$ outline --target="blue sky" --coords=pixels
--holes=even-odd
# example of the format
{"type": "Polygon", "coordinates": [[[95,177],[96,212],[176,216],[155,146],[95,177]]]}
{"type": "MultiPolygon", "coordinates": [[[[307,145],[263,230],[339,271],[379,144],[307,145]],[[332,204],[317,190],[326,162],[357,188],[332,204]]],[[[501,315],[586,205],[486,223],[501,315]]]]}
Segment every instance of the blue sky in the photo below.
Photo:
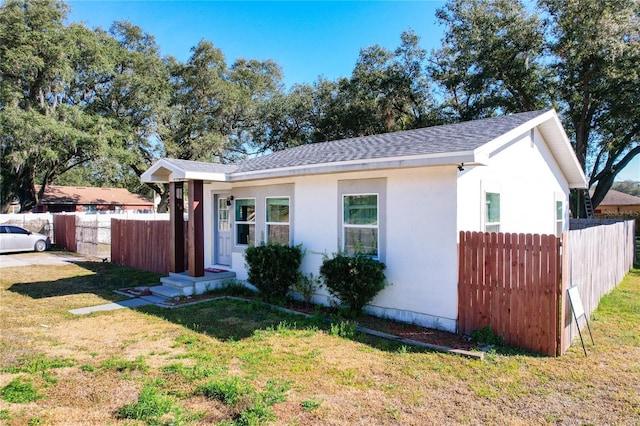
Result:
{"type": "MultiPolygon", "coordinates": [[[[445,1],[369,1],[365,0],[355,1],[326,0],[322,1],[170,1],[66,0],[72,10],[68,16],[68,22],[83,22],[91,28],[100,27],[107,29],[115,20],[130,21],[155,37],[163,55],[172,55],[184,62],[190,57],[190,49],[203,39],[209,40],[223,52],[229,65],[239,58],[254,59],[272,59],[281,66],[287,87],[297,83],[313,83],[320,75],[331,80],[350,76],[361,49],[378,44],[389,49],[399,47],[401,32],[411,29],[421,38],[421,46],[428,50],[439,47],[444,29],[436,23],[435,10],[445,5],[445,1]]],[[[640,157],[636,159],[621,172],[616,180],[640,180],[640,157]]]]}
{"type": "Polygon", "coordinates": [[[67,1],[72,9],[67,20],[107,29],[115,20],[128,20],[154,36],[164,55],[172,55],[184,62],[190,57],[190,49],[202,39],[209,40],[224,53],[229,65],[237,58],[256,59],[272,59],[282,67],[285,83],[288,87],[296,83],[312,83],[321,75],[332,80],[350,75],[361,49],[377,44],[394,50],[400,43],[400,33],[411,28],[421,37],[421,46],[429,50],[439,45],[443,28],[436,24],[435,10],[444,5],[444,1],[273,1],[100,1],[67,1]]]}

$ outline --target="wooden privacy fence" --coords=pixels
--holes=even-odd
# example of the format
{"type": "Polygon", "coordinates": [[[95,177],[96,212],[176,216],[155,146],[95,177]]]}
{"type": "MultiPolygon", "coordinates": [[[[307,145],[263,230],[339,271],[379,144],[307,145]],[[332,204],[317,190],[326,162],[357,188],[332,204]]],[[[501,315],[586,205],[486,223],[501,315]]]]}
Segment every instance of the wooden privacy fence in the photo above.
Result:
{"type": "Polygon", "coordinates": [[[494,333],[501,337],[505,344],[552,356],[557,356],[560,341],[559,330],[560,270],[560,240],[552,235],[512,234],[468,232],[460,232],[459,257],[459,292],[458,297],[459,333],[469,335],[475,330],[490,326],[494,333]]]}
{"type": "MultiPolygon", "coordinates": [[[[577,286],[586,316],[589,316],[596,309],[601,298],[616,287],[633,266],[634,258],[634,232],[636,225],[634,220],[579,219],[570,221],[570,231],[565,233],[563,237],[563,295],[570,286],[577,286]]],[[[578,336],[578,330],[569,303],[564,303],[562,326],[562,341],[561,348],[563,352],[569,347],[573,339],[578,336]]]]}
{"type": "Polygon", "coordinates": [[[56,246],[67,250],[75,252],[77,251],[76,231],[76,215],[56,214],[53,217],[53,222],[54,236],[53,241],[55,242],[56,246]]]}
{"type": "MultiPolygon", "coordinates": [[[[111,226],[111,261],[124,266],[165,274],[169,273],[171,239],[170,222],[165,220],[130,220],[112,219],[111,226]]],[[[186,220],[184,224],[185,234],[185,267],[187,267],[187,252],[186,248],[188,243],[186,235],[187,224],[186,220]]]]}
{"type": "Polygon", "coordinates": [[[601,298],[617,286],[634,264],[634,220],[571,220],[569,232],[563,233],[562,243],[553,235],[508,234],[461,232],[459,248],[458,319],[459,333],[469,335],[474,331],[488,326],[509,345],[552,356],[563,354],[579,332],[567,296],[567,288],[577,286],[586,316],[590,315],[597,307],[601,298]]]}

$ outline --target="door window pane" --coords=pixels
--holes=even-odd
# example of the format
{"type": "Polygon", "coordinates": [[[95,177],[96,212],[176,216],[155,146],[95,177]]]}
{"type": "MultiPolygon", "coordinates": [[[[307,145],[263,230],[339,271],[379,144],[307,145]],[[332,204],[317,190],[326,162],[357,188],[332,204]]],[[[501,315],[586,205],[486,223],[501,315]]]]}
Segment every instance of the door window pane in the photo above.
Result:
{"type": "Polygon", "coordinates": [[[227,204],[227,198],[218,198],[218,231],[230,231],[229,208],[227,204]]]}

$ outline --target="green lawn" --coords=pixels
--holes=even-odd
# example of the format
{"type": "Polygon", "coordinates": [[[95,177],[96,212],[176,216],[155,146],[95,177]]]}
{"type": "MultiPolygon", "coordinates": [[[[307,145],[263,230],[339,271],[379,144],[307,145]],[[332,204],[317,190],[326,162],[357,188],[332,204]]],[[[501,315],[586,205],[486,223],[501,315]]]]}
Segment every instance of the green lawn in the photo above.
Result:
{"type": "Polygon", "coordinates": [[[348,322],[331,326],[319,320],[289,315],[257,303],[222,300],[171,310],[150,306],[134,310],[125,309],[76,317],[67,310],[116,300],[113,288],[157,282],[159,276],[103,263],[81,263],[74,265],[0,269],[0,421],[11,425],[62,424],[267,424],[292,425],[343,424],[625,424],[640,424],[640,269],[633,270],[613,292],[604,298],[590,321],[596,345],[586,347],[590,355],[585,358],[578,340],[562,358],[548,358],[501,348],[478,360],[427,351],[359,335],[348,322]]]}

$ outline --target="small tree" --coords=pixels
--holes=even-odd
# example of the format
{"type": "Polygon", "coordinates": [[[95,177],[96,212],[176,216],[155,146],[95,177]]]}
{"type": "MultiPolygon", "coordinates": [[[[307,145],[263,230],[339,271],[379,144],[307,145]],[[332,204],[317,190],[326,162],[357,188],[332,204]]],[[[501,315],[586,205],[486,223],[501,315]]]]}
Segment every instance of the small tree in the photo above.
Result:
{"type": "Polygon", "coordinates": [[[331,259],[325,258],[319,272],[323,277],[329,293],[340,300],[341,304],[346,305],[352,315],[356,316],[361,314],[363,307],[373,299],[387,284],[386,278],[384,274],[385,264],[365,255],[349,256],[339,252],[331,259]]]}
{"type": "Polygon", "coordinates": [[[269,242],[271,243],[248,247],[245,253],[245,258],[248,268],[248,281],[257,287],[267,300],[275,300],[284,298],[291,287],[296,285],[301,275],[299,268],[303,257],[303,253],[301,245],[295,246],[287,246],[269,242]]]}

